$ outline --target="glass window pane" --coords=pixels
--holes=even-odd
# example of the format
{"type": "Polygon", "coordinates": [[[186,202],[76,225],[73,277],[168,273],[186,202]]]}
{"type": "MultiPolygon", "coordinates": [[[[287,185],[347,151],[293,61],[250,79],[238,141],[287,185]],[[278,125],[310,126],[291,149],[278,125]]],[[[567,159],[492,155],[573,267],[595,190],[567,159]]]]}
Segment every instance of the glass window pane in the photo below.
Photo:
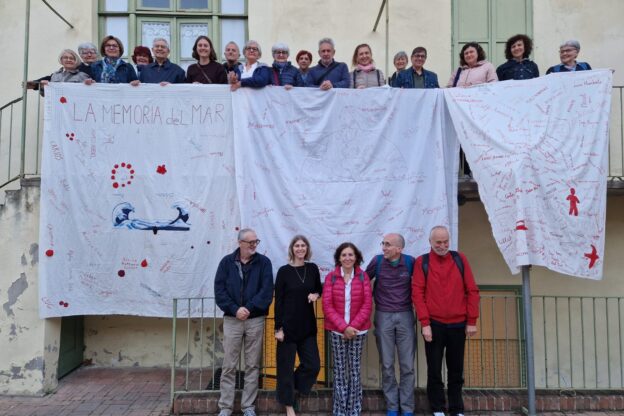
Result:
{"type": "Polygon", "coordinates": [[[128,0],[106,0],[105,5],[105,11],[127,11],[128,9],[128,0]]]}
{"type": "Polygon", "coordinates": [[[170,3],[171,0],[140,0],[139,8],[162,8],[169,9],[171,8],[170,3]]]}
{"type": "Polygon", "coordinates": [[[224,14],[245,14],[245,0],[221,0],[221,12],[224,14]]]}
{"type": "Polygon", "coordinates": [[[167,40],[171,47],[171,28],[169,22],[154,22],[143,21],[141,24],[141,44],[151,49],[154,38],[163,38],[167,40]]]}
{"type": "Polygon", "coordinates": [[[241,51],[241,59],[242,57],[242,50],[244,46],[245,42],[245,26],[246,20],[242,19],[221,19],[221,55],[217,53],[219,59],[223,59],[222,53],[225,48],[225,45],[231,41],[235,41],[241,51]]]}
{"type": "Polygon", "coordinates": [[[105,35],[112,35],[120,39],[123,44],[124,48],[124,56],[127,56],[132,53],[128,51],[128,17],[107,17],[105,25],[105,35]]]}
{"type": "Polygon", "coordinates": [[[180,9],[208,9],[209,7],[209,1],[207,0],[180,0],[180,9]]]}
{"type": "Polygon", "coordinates": [[[198,36],[203,35],[208,36],[209,30],[208,24],[204,23],[199,23],[195,24],[180,24],[180,59],[192,59],[192,48],[198,36]]]}
{"type": "Polygon", "coordinates": [[[185,59],[187,60],[181,59],[178,63],[179,66],[186,71],[190,65],[196,63],[196,60],[192,59],[185,59]]]}

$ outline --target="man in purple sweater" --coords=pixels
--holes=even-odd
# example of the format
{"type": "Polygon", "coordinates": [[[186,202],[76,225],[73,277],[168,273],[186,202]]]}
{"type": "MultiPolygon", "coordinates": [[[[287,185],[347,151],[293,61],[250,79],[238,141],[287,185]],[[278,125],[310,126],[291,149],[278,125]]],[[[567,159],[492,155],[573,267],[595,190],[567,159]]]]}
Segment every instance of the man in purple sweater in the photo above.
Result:
{"type": "Polygon", "coordinates": [[[402,235],[395,233],[386,234],[381,242],[383,254],[374,257],[368,265],[366,271],[371,279],[375,279],[373,293],[376,306],[374,320],[376,340],[382,368],[382,386],[387,407],[387,416],[414,416],[414,396],[415,378],[414,363],[416,343],[414,314],[411,299],[411,279],[414,262],[414,257],[401,253],[405,246],[405,241],[402,235]],[[400,380],[398,385],[396,380],[394,366],[396,350],[398,354],[400,373],[400,380]]]}

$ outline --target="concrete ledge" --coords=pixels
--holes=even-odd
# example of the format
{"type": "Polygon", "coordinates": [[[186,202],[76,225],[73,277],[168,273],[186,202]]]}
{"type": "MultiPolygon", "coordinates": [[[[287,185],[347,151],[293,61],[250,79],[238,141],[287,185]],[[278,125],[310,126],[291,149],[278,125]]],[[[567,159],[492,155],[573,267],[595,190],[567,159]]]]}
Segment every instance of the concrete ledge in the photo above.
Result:
{"type": "MultiPolygon", "coordinates": [[[[537,412],[558,411],[624,411],[624,390],[537,390],[536,395],[536,408],[537,412]]],[[[526,391],[512,389],[508,390],[468,390],[464,392],[464,403],[466,412],[519,411],[527,405],[526,391]]],[[[199,394],[180,394],[174,398],[173,414],[178,415],[207,414],[218,414],[218,405],[219,392],[212,391],[199,394]]],[[[332,413],[332,389],[322,389],[313,391],[310,395],[299,399],[299,415],[326,415],[332,413]]],[[[275,391],[263,391],[259,392],[256,409],[260,415],[283,415],[285,409],[277,402],[275,391]]],[[[378,390],[364,390],[363,412],[371,416],[385,416],[386,410],[382,392],[378,390]]],[[[416,389],[416,413],[425,413],[429,411],[425,389],[416,389]]],[[[236,392],[235,413],[240,413],[240,392],[236,392]]]]}

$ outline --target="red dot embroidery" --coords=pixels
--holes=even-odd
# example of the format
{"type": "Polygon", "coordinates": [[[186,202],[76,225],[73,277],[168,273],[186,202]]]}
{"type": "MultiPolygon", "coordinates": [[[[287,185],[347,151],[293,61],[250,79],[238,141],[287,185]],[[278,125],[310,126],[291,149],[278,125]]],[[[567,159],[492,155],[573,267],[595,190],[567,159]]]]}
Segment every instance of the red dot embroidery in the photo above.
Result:
{"type": "Polygon", "coordinates": [[[62,98],[61,96],[59,100],[60,102],[60,103],[64,104],[68,101],[67,100],[63,95],[62,98]]]}
{"type": "Polygon", "coordinates": [[[111,180],[115,182],[111,185],[115,188],[118,188],[119,186],[124,187],[131,184],[131,181],[134,177],[134,170],[130,170],[131,164],[124,162],[114,165],[111,171],[111,180]]]}
{"type": "Polygon", "coordinates": [[[47,249],[45,253],[47,257],[52,257],[54,255],[54,251],[51,249],[47,249]]]}
{"type": "Polygon", "coordinates": [[[117,273],[119,277],[124,277],[125,275],[125,271],[123,270],[119,270],[117,273]]]}
{"type": "Polygon", "coordinates": [[[146,267],[148,266],[148,263],[146,259],[143,259],[141,263],[141,267],[145,268],[146,267]]]}

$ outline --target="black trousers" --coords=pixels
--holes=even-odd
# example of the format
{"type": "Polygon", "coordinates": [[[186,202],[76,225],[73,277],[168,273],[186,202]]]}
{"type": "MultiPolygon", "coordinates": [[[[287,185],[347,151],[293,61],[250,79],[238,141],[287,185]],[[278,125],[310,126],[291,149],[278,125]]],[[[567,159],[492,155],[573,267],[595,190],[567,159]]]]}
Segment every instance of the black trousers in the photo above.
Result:
{"type": "Polygon", "coordinates": [[[446,412],[444,389],[444,384],[442,380],[442,361],[445,354],[448,374],[448,412],[452,415],[459,413],[464,413],[464,409],[462,396],[464,359],[464,349],[466,336],[464,327],[448,327],[441,325],[431,324],[433,341],[425,343],[425,348],[427,364],[427,395],[432,412],[446,412]]]}
{"type": "Polygon", "coordinates": [[[277,393],[279,402],[286,406],[293,406],[295,401],[294,394],[295,389],[303,394],[308,394],[315,383],[320,370],[320,360],[316,334],[297,342],[287,340],[277,343],[277,393]],[[295,371],[294,367],[296,354],[299,356],[299,365],[295,371]]]}

